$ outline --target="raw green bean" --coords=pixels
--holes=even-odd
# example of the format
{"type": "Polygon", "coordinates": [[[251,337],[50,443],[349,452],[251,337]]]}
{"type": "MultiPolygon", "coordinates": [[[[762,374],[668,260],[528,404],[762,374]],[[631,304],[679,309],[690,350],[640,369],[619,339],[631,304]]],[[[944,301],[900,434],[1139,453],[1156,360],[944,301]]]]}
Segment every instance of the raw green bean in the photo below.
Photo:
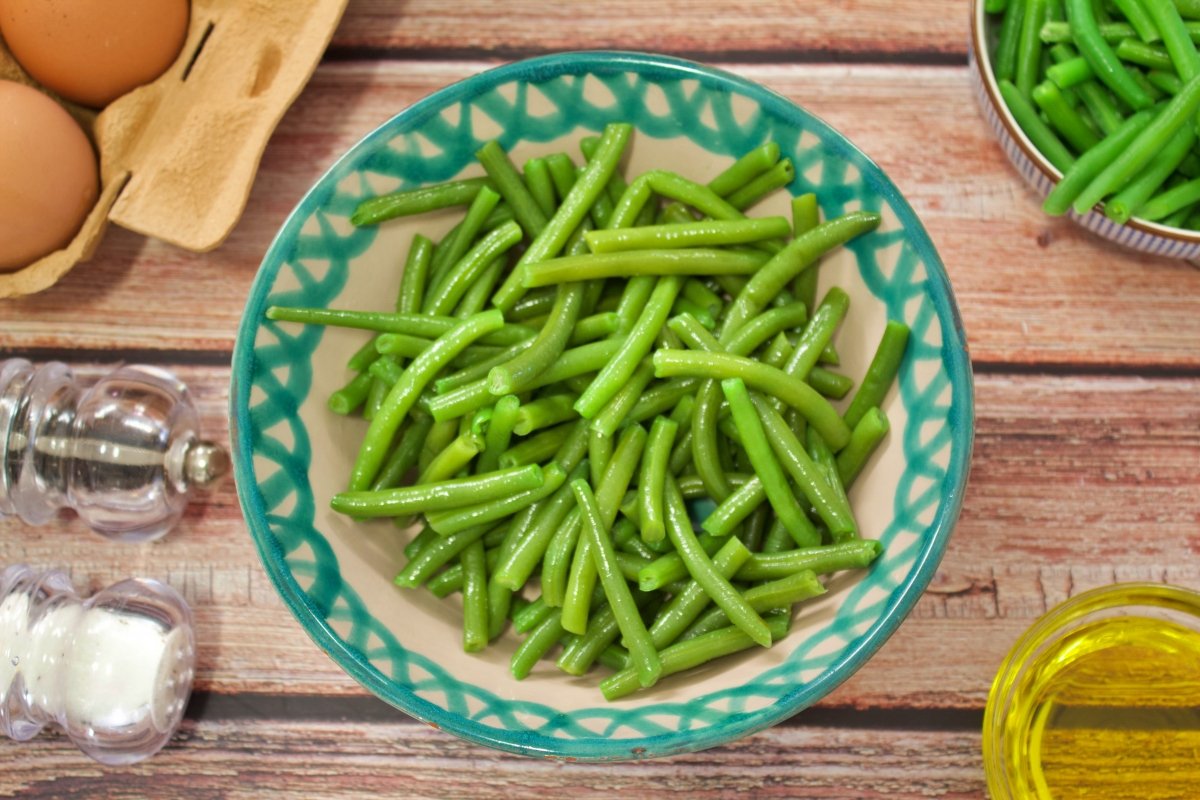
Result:
{"type": "Polygon", "coordinates": [[[638,497],[642,539],[647,542],[655,542],[663,539],[665,532],[663,495],[669,457],[678,429],[677,423],[666,417],[655,417],[650,430],[642,456],[638,487],[638,497]]]}
{"type": "Polygon", "coordinates": [[[1139,217],[1151,221],[1157,221],[1162,220],[1181,210],[1185,210],[1200,200],[1200,178],[1194,178],[1160,193],[1148,200],[1137,212],[1139,217]]]}
{"type": "Polygon", "coordinates": [[[1152,103],[1151,98],[1125,69],[1100,32],[1091,0],[1066,0],[1066,6],[1074,40],[1081,53],[1089,62],[1098,78],[1110,88],[1118,97],[1135,110],[1147,109],[1152,103]]]}
{"type": "MultiPolygon", "coordinates": [[[[899,321],[889,320],[870,364],[852,400],[843,417],[846,425],[852,428],[858,424],[864,414],[872,407],[883,407],[883,401],[899,370],[907,345],[909,334],[908,326],[899,321]]],[[[827,444],[836,452],[847,443],[848,437],[831,439],[824,430],[818,429],[827,444]]]]}
{"type": "Polygon", "coordinates": [[[502,314],[494,310],[470,317],[436,340],[432,345],[413,361],[389,392],[382,408],[372,421],[361,446],[353,468],[350,483],[351,490],[366,489],[377,474],[393,437],[425,386],[433,376],[469,344],[489,332],[499,329],[503,324],[502,314]]]}
{"type": "Polygon", "coordinates": [[[1046,75],[1052,83],[1062,89],[1069,89],[1095,78],[1095,74],[1087,60],[1081,56],[1068,59],[1047,68],[1046,75]]]}
{"type": "Polygon", "coordinates": [[[342,492],[332,497],[331,506],[336,511],[360,518],[394,516],[459,508],[504,497],[513,493],[534,489],[543,485],[543,469],[538,465],[527,465],[480,475],[454,479],[431,484],[398,487],[390,489],[342,492]]]}
{"type": "Polygon", "coordinates": [[[643,622],[629,587],[616,566],[616,554],[593,493],[586,481],[576,479],[571,485],[583,517],[583,533],[590,545],[593,560],[610,607],[613,611],[633,662],[638,684],[645,689],[657,682],[662,670],[657,651],[643,622]]]}
{"type": "MultiPolygon", "coordinates": [[[[1136,39],[1127,39],[1121,41],[1114,50],[1116,54],[1122,61],[1157,70],[1170,70],[1174,68],[1170,56],[1164,47],[1146,44],[1136,39]]],[[[1189,40],[1188,46],[1192,46],[1189,40]]]]}
{"type": "Polygon", "coordinates": [[[642,358],[648,354],[653,345],[655,335],[665,322],[672,304],[682,285],[682,280],[676,276],[667,276],[659,279],[642,313],[614,356],[603,368],[574,406],[580,415],[588,419],[592,419],[632,376],[642,358]]]}
{"type": "Polygon", "coordinates": [[[775,165],[780,157],[780,148],[776,142],[768,142],[747,152],[710,181],[707,185],[709,189],[719,196],[726,197],[775,165]]]}
{"type": "MultiPolygon", "coordinates": [[[[1175,72],[1185,84],[1200,74],[1200,57],[1177,8],[1171,0],[1138,0],[1157,29],[1175,72]]],[[[1130,21],[1137,28],[1138,21],[1130,17],[1130,21]]],[[[1172,68],[1165,65],[1159,68],[1172,68]]]]}
{"type": "Polygon", "coordinates": [[[1066,172],[1075,163],[1075,158],[1050,127],[1042,120],[1034,106],[1025,99],[1014,85],[1006,81],[999,81],[998,87],[1006,105],[1021,129],[1041,154],[1060,172],[1066,172]]]}
{"type": "Polygon", "coordinates": [[[1026,4],[1024,0],[1010,0],[1004,14],[1000,29],[994,58],[993,71],[998,81],[1013,81],[1016,75],[1017,56],[1023,25],[1026,4]]]}
{"type": "Polygon", "coordinates": [[[1045,114],[1051,125],[1065,139],[1067,143],[1078,151],[1085,151],[1099,143],[1100,138],[1071,106],[1057,86],[1048,80],[1033,87],[1032,98],[1045,114]]]}
{"type": "MultiPolygon", "coordinates": [[[[1113,0],[1113,4],[1119,9],[1142,42],[1151,43],[1163,37],[1148,10],[1144,0],[1113,0]]],[[[1179,13],[1171,5],[1172,10],[1177,18],[1179,13]]]]}
{"type": "Polygon", "coordinates": [[[1037,82],[1037,75],[1041,65],[1042,44],[1038,35],[1046,14],[1046,0],[1025,0],[1025,9],[1019,38],[1014,83],[1023,97],[1031,100],[1034,87],[1037,82]]]}
{"type": "Polygon", "coordinates": [[[1118,192],[1105,202],[1104,212],[1107,217],[1121,223],[1126,222],[1163,184],[1176,170],[1179,165],[1189,153],[1197,138],[1191,125],[1184,124],[1175,134],[1161,151],[1135,176],[1118,192]]]}
{"type": "MultiPolygon", "coordinates": [[[[805,382],[776,369],[747,358],[723,353],[706,353],[659,351],[652,357],[657,377],[691,376],[717,379],[740,378],[750,387],[779,398],[802,413],[810,424],[817,428],[832,448],[839,449],[849,440],[849,427],[828,402],[805,382]]],[[[890,358],[893,354],[890,348],[885,354],[890,358]]],[[[867,378],[858,392],[863,393],[867,378]]]]}
{"type": "Polygon", "coordinates": [[[453,206],[470,204],[484,186],[490,186],[490,181],[483,178],[473,178],[402,191],[365,200],[359,204],[349,219],[354,226],[372,225],[393,218],[423,213],[453,206]]]}
{"type": "Polygon", "coordinates": [[[1043,208],[1048,214],[1059,216],[1066,213],[1080,193],[1103,169],[1127,149],[1134,140],[1154,118],[1152,111],[1143,111],[1133,115],[1124,121],[1118,129],[1104,138],[1098,145],[1081,156],[1049,193],[1044,201],[1043,208]]]}
{"type": "MultiPolygon", "coordinates": [[[[666,648],[659,654],[662,676],[672,675],[721,657],[753,647],[757,643],[736,626],[731,626],[685,641],[677,642],[666,648]]],[[[632,668],[628,668],[601,681],[601,690],[607,700],[612,701],[636,692],[639,687],[639,674],[632,668]]],[[[772,616],[764,622],[773,641],[781,638],[787,634],[788,618],[781,616],[772,616]]]]}

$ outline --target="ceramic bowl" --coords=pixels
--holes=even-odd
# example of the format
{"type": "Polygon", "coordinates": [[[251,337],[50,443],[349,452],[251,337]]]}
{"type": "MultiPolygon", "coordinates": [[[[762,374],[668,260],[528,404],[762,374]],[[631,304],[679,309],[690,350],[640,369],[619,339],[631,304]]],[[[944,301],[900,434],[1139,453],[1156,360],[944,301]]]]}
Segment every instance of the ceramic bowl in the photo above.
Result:
{"type": "MultiPolygon", "coordinates": [[[[444,89],[405,110],[360,141],[322,177],[292,213],[265,257],[247,303],[234,355],[231,411],[237,482],[243,510],[264,565],[284,601],[314,641],[363,686],[415,718],[475,742],[527,755],[583,760],[617,760],[679,753],[719,745],[778,722],[819,700],[866,662],[901,622],[931,579],[958,516],[968,470],[973,428],[972,381],[963,333],[946,273],[923,227],[898,190],[876,165],[828,125],[782,97],[728,73],[657,55],[594,52],[549,56],[496,68],[444,89]],[[627,171],[632,176],[651,166],[710,177],[751,147],[774,139],[797,166],[792,192],[815,191],[827,216],[865,207],[883,215],[881,227],[828,258],[820,269],[823,285],[839,284],[851,295],[853,324],[836,340],[847,374],[862,376],[888,317],[906,320],[913,332],[898,383],[885,404],[893,431],[851,493],[864,536],[881,540],[887,548],[870,570],[833,577],[828,595],[801,611],[790,634],[777,645],[661,681],[654,689],[611,704],[602,700],[595,675],[572,679],[547,660],[522,682],[511,679],[507,667],[518,637],[509,632],[480,654],[463,653],[458,603],[393,586],[408,535],[388,522],[356,523],[329,510],[330,497],[344,487],[365,423],[328,413],[324,399],[346,379],[344,364],[366,334],[264,321],[269,304],[386,310],[395,299],[400,258],[414,232],[436,236],[448,230],[456,214],[436,214],[355,230],[347,217],[365,196],[479,172],[472,154],[485,141],[497,137],[517,161],[560,150],[578,154],[578,140],[619,119],[636,126],[627,171]]],[[[787,213],[784,193],[756,213],[787,213]]]]}
{"type": "MultiPolygon", "coordinates": [[[[1040,198],[1044,198],[1062,177],[1062,173],[1041,154],[1022,130],[1003,101],[993,71],[991,56],[998,23],[985,12],[983,0],[973,0],[971,7],[971,33],[968,48],[969,67],[974,91],[987,124],[1006,156],[1021,176],[1040,198]]],[[[1085,228],[1105,239],[1137,251],[1192,261],[1200,257],[1200,232],[1171,227],[1133,217],[1124,224],[1115,222],[1104,215],[1101,204],[1082,216],[1070,209],[1066,216],[1085,228]]]]}

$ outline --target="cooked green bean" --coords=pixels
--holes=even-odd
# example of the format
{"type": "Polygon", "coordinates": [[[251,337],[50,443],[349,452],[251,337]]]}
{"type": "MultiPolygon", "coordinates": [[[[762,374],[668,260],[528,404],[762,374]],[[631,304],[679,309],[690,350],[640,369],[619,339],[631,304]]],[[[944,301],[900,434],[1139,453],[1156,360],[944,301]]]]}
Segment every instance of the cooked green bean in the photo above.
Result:
{"type": "Polygon", "coordinates": [[[657,682],[662,670],[657,651],[643,622],[629,587],[616,566],[616,554],[608,533],[608,527],[603,520],[595,496],[586,481],[576,479],[571,485],[583,517],[583,528],[602,587],[616,618],[624,640],[629,649],[638,683],[644,689],[657,682]]]}
{"type": "Polygon", "coordinates": [[[487,384],[492,394],[499,395],[528,390],[532,382],[563,354],[574,326],[579,317],[585,287],[581,282],[559,284],[555,304],[546,323],[530,346],[508,363],[495,367],[488,373],[487,384]]]}
{"type": "Polygon", "coordinates": [[[834,334],[847,313],[850,301],[849,297],[841,288],[834,287],[829,290],[803,331],[784,367],[784,372],[801,379],[806,379],[819,360],[823,351],[831,344],[834,334]]]}
{"type": "Polygon", "coordinates": [[[655,417],[641,459],[641,468],[638,484],[638,496],[642,539],[647,542],[657,542],[665,537],[664,507],[664,487],[670,454],[679,425],[668,417],[655,417]]]}
{"type": "Polygon", "coordinates": [[[373,490],[389,489],[398,486],[404,477],[417,463],[424,444],[434,424],[433,419],[423,414],[411,418],[405,427],[399,441],[370,487],[373,490]]]}
{"type": "Polygon", "coordinates": [[[525,272],[525,287],[537,287],[569,281],[616,277],[682,275],[751,274],[760,269],[767,260],[767,255],[756,252],[742,252],[709,248],[689,248],[624,251],[563,257],[530,265],[525,272]]]}
{"type": "MultiPolygon", "coordinates": [[[[793,604],[822,595],[827,591],[812,571],[804,570],[782,578],[757,585],[745,591],[744,598],[753,610],[759,613],[765,613],[777,609],[788,609],[793,604]]],[[[713,608],[698,619],[677,638],[683,642],[730,625],[727,614],[720,608],[713,608]]]]}
{"type": "Polygon", "coordinates": [[[341,492],[332,498],[331,506],[336,511],[360,518],[395,516],[459,508],[504,497],[514,492],[521,492],[543,486],[543,471],[539,465],[527,465],[475,476],[454,479],[436,483],[375,490],[341,492]]]}
{"type": "Polygon", "coordinates": [[[551,614],[541,621],[522,641],[513,654],[510,661],[510,673],[518,680],[522,680],[528,676],[538,661],[561,640],[565,632],[557,615],[551,614]]]}
{"type": "Polygon", "coordinates": [[[671,306],[682,285],[682,280],[676,276],[666,276],[659,279],[639,318],[610,361],[603,367],[584,393],[576,402],[574,407],[582,417],[592,419],[632,376],[639,363],[651,350],[657,331],[662,328],[670,312],[671,306]]]}
{"type": "Polygon", "coordinates": [[[592,253],[599,254],[633,251],[726,246],[749,243],[786,236],[790,229],[787,220],[781,216],[755,219],[725,220],[707,220],[610,230],[593,230],[584,235],[592,253]]]}
{"type": "MultiPolygon", "coordinates": [[[[666,606],[662,608],[648,630],[655,647],[660,651],[675,641],[700,615],[713,600],[698,581],[692,578],[681,592],[677,593],[666,606]]],[[[731,579],[750,556],[750,551],[738,538],[729,538],[711,560],[717,573],[726,580],[731,579]]],[[[726,617],[726,625],[731,624],[726,617]]]]}
{"type": "Polygon", "coordinates": [[[411,190],[400,191],[362,201],[350,217],[351,223],[356,226],[368,226],[397,217],[419,214],[448,207],[470,204],[483,187],[492,185],[486,178],[472,178],[434,185],[411,190]]]}
{"type": "Polygon", "coordinates": [[[771,446],[787,471],[824,523],[835,536],[857,534],[857,527],[848,502],[830,483],[785,421],[768,403],[759,398],[753,398],[754,405],[768,434],[771,446]]]}
{"type": "Polygon", "coordinates": [[[468,289],[493,262],[497,258],[521,241],[521,228],[514,222],[509,222],[489,232],[449,269],[445,278],[426,295],[423,311],[427,314],[443,315],[451,313],[468,289]]]}
{"type": "Polygon", "coordinates": [[[396,307],[396,312],[404,314],[413,314],[420,313],[432,256],[433,244],[427,237],[417,234],[413,238],[402,274],[396,307]]]}
{"type": "MultiPolygon", "coordinates": [[[[768,170],[724,198],[734,208],[742,211],[755,205],[772,192],[785,187],[795,179],[795,171],[793,162],[787,158],[783,158],[768,170]]],[[[786,235],[786,231],[778,235],[786,235]]]]}
{"type": "MultiPolygon", "coordinates": [[[[672,675],[727,655],[751,648],[757,643],[736,626],[731,626],[685,641],[677,642],[666,648],[659,654],[662,676],[672,675]]],[[[605,698],[610,701],[619,699],[637,691],[639,687],[639,676],[636,670],[628,668],[605,679],[600,685],[605,698]]],[[[787,634],[788,619],[782,616],[773,616],[764,621],[772,640],[781,638],[787,634]]]]}
{"type": "Polygon", "coordinates": [[[775,165],[780,157],[780,148],[776,142],[768,142],[749,151],[740,157],[732,164],[707,183],[708,188],[719,196],[726,197],[775,165]]]}
{"type": "Polygon", "coordinates": [[[728,536],[768,498],[762,483],[758,476],[754,477],[736,489],[709,514],[702,523],[703,530],[715,536],[728,536]]]}
{"type": "Polygon", "coordinates": [[[599,193],[603,191],[615,171],[632,132],[632,126],[624,123],[614,123],[606,126],[595,156],[587,165],[541,234],[532,241],[514,269],[496,293],[493,302],[499,309],[508,310],[526,291],[524,272],[528,265],[554,258],[563,248],[590,209],[599,193]]]}
{"type": "Polygon", "coordinates": [[[557,206],[556,191],[547,160],[541,157],[537,157],[526,160],[523,169],[524,182],[536,202],[538,207],[547,219],[552,216],[557,206]]]}
{"type": "Polygon", "coordinates": [[[512,210],[516,221],[530,238],[536,238],[547,225],[547,218],[526,185],[520,173],[513,164],[497,140],[488,141],[475,155],[477,159],[492,180],[497,190],[512,210]]]}
{"type": "MultiPolygon", "coordinates": [[[[446,316],[436,316],[310,308],[272,306],[266,310],[267,319],[404,334],[427,339],[435,339],[444,335],[460,325],[462,320],[446,316]]],[[[508,324],[488,333],[479,340],[480,344],[508,346],[527,341],[536,335],[536,331],[521,325],[508,324]]]]}
{"type": "Polygon", "coordinates": [[[794,239],[752,276],[746,286],[737,296],[726,312],[723,322],[721,339],[724,343],[744,324],[768,304],[802,271],[831,249],[874,229],[879,225],[881,218],[876,212],[856,211],[826,222],[794,239]]]}
{"type": "Polygon", "coordinates": [[[882,545],[876,540],[856,539],[844,543],[793,550],[781,553],[754,553],[735,577],[742,581],[754,581],[775,580],[803,570],[810,570],[819,575],[852,569],[860,569],[869,566],[882,551],[882,545]]]}
{"type": "MultiPolygon", "coordinates": [[[[658,383],[644,392],[629,411],[625,418],[627,422],[642,422],[658,415],[670,412],[686,400],[690,410],[694,401],[693,396],[699,383],[698,379],[684,378],[677,378],[658,383]]],[[[687,420],[677,421],[681,427],[686,427],[691,418],[689,410],[687,420]]]]}
{"type": "MultiPolygon", "coordinates": [[[[451,479],[469,464],[482,449],[483,443],[478,435],[469,431],[458,436],[431,461],[417,478],[414,484],[433,484],[451,479]]],[[[481,472],[489,472],[494,470],[477,470],[481,472]]]]}
{"type": "Polygon", "coordinates": [[[863,469],[867,459],[887,434],[890,426],[886,416],[879,408],[871,408],[861,419],[852,432],[850,442],[837,454],[838,473],[843,485],[848,489],[863,469]]]}
{"type": "Polygon", "coordinates": [[[542,506],[521,536],[513,541],[512,545],[496,566],[493,577],[496,582],[514,591],[519,590],[528,580],[544,557],[547,549],[556,532],[561,529],[570,511],[577,505],[568,483],[587,474],[588,466],[585,460],[574,467],[568,481],[558,488],[542,506]]]}
{"type": "Polygon", "coordinates": [[[327,403],[330,410],[337,414],[345,416],[352,413],[365,402],[373,381],[373,376],[368,372],[364,372],[357,375],[342,387],[331,394],[327,403]]]}
{"type": "MultiPolygon", "coordinates": [[[[740,378],[750,387],[779,398],[802,413],[810,424],[817,428],[832,448],[839,449],[849,440],[849,427],[828,402],[806,383],[781,371],[748,358],[722,353],[707,353],[659,351],[653,357],[657,377],[691,376],[717,379],[740,378]]],[[[883,394],[889,384],[884,384],[872,393],[883,394]]],[[[865,379],[857,394],[862,394],[869,381],[865,379]]],[[[885,354],[890,365],[893,352],[890,348],[885,354]]],[[[885,376],[881,366],[877,380],[885,376]]]]}
{"type": "Polygon", "coordinates": [[[819,474],[818,478],[823,490],[827,490],[833,498],[832,504],[839,512],[839,518],[844,519],[846,523],[837,526],[829,525],[830,537],[835,544],[855,538],[858,532],[840,476],[835,456],[825,443],[818,432],[809,427],[806,432],[808,453],[819,474]]]}
{"type": "Polygon", "coordinates": [[[823,396],[832,399],[842,399],[854,387],[854,381],[847,376],[818,367],[814,367],[807,377],[809,384],[823,396]]]}
{"type": "MultiPolygon", "coordinates": [[[[883,407],[883,401],[899,370],[907,345],[909,334],[908,326],[899,321],[889,320],[870,364],[852,400],[843,417],[845,424],[851,428],[857,425],[864,414],[872,407],[883,407]]],[[[846,444],[847,438],[831,439],[825,431],[818,429],[827,444],[836,452],[846,444]]]]}
{"type": "Polygon", "coordinates": [[[743,446],[762,484],[767,497],[777,515],[799,546],[806,547],[820,544],[820,536],[799,504],[780,463],[775,456],[761,421],[743,381],[737,378],[722,380],[721,388],[729,403],[735,425],[743,441],[743,446]]]}
{"type": "Polygon", "coordinates": [[[435,540],[431,541],[411,559],[394,579],[395,585],[404,588],[415,588],[422,585],[439,569],[453,559],[457,558],[466,548],[475,542],[482,540],[491,529],[487,526],[480,526],[453,536],[440,536],[435,540]]]}
{"type": "Polygon", "coordinates": [[[520,406],[513,430],[517,435],[524,436],[534,431],[577,418],[572,406],[576,395],[565,393],[546,396],[520,406]]]}
{"type": "Polygon", "coordinates": [[[382,408],[372,421],[361,446],[353,468],[350,483],[351,490],[366,489],[377,474],[395,433],[418,398],[419,394],[434,375],[468,345],[490,331],[498,330],[503,324],[503,316],[494,310],[468,318],[439,338],[426,350],[412,362],[389,392],[382,408]]]}
{"type": "Polygon", "coordinates": [[[619,315],[614,312],[599,312],[590,316],[578,320],[566,345],[570,346],[576,346],[598,340],[614,334],[619,330],[621,322],[619,315]]]}

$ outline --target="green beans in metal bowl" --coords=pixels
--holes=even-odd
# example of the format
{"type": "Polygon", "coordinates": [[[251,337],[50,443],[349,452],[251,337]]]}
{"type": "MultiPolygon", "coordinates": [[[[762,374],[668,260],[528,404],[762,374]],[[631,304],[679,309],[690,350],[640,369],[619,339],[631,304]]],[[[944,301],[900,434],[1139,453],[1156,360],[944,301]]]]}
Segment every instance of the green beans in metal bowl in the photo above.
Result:
{"type": "Polygon", "coordinates": [[[268,574],[309,635],[362,685],[414,716],[475,742],[530,755],[602,761],[666,755],[713,746],[773,724],[814,703],[860,667],[897,627],[933,575],[959,512],[970,455],[973,419],[971,377],[960,323],[943,266],[911,208],[879,168],[822,121],[762,87],[689,62],[628,52],[549,56],[498,68],[442,90],[399,114],[350,150],[302,200],[266,256],[245,311],[234,359],[232,411],[239,497],[268,574]]]}
{"type": "Polygon", "coordinates": [[[1125,0],[1098,5],[1089,0],[973,0],[970,57],[976,93],[989,126],[1017,171],[1042,198],[1044,211],[1068,217],[1106,239],[1142,252],[1192,260],[1200,256],[1200,154],[1194,126],[1200,107],[1200,3],[1195,0],[1125,0]]]}

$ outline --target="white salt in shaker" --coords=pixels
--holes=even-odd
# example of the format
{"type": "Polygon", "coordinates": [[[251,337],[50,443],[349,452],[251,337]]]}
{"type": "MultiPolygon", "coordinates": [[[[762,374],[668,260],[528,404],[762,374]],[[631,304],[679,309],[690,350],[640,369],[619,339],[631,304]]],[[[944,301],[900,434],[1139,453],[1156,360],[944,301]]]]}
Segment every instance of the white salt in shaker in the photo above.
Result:
{"type": "Polygon", "coordinates": [[[129,764],[151,756],[164,746],[179,725],[190,693],[194,669],[194,641],[190,610],[181,596],[170,587],[152,580],[124,580],[84,600],[78,597],[65,573],[54,571],[39,573],[25,566],[11,566],[0,572],[0,733],[22,742],[34,737],[47,725],[58,726],[87,755],[109,766],[129,764]]]}
{"type": "Polygon", "coordinates": [[[66,365],[54,361],[38,367],[23,359],[0,360],[0,517],[14,514],[31,525],[48,522],[63,508],[73,508],[91,528],[113,539],[148,541],[162,536],[180,519],[192,489],[208,486],[228,470],[228,455],[221,446],[198,438],[199,419],[184,385],[172,375],[154,367],[120,367],[89,387],[81,384],[66,365]]]}

